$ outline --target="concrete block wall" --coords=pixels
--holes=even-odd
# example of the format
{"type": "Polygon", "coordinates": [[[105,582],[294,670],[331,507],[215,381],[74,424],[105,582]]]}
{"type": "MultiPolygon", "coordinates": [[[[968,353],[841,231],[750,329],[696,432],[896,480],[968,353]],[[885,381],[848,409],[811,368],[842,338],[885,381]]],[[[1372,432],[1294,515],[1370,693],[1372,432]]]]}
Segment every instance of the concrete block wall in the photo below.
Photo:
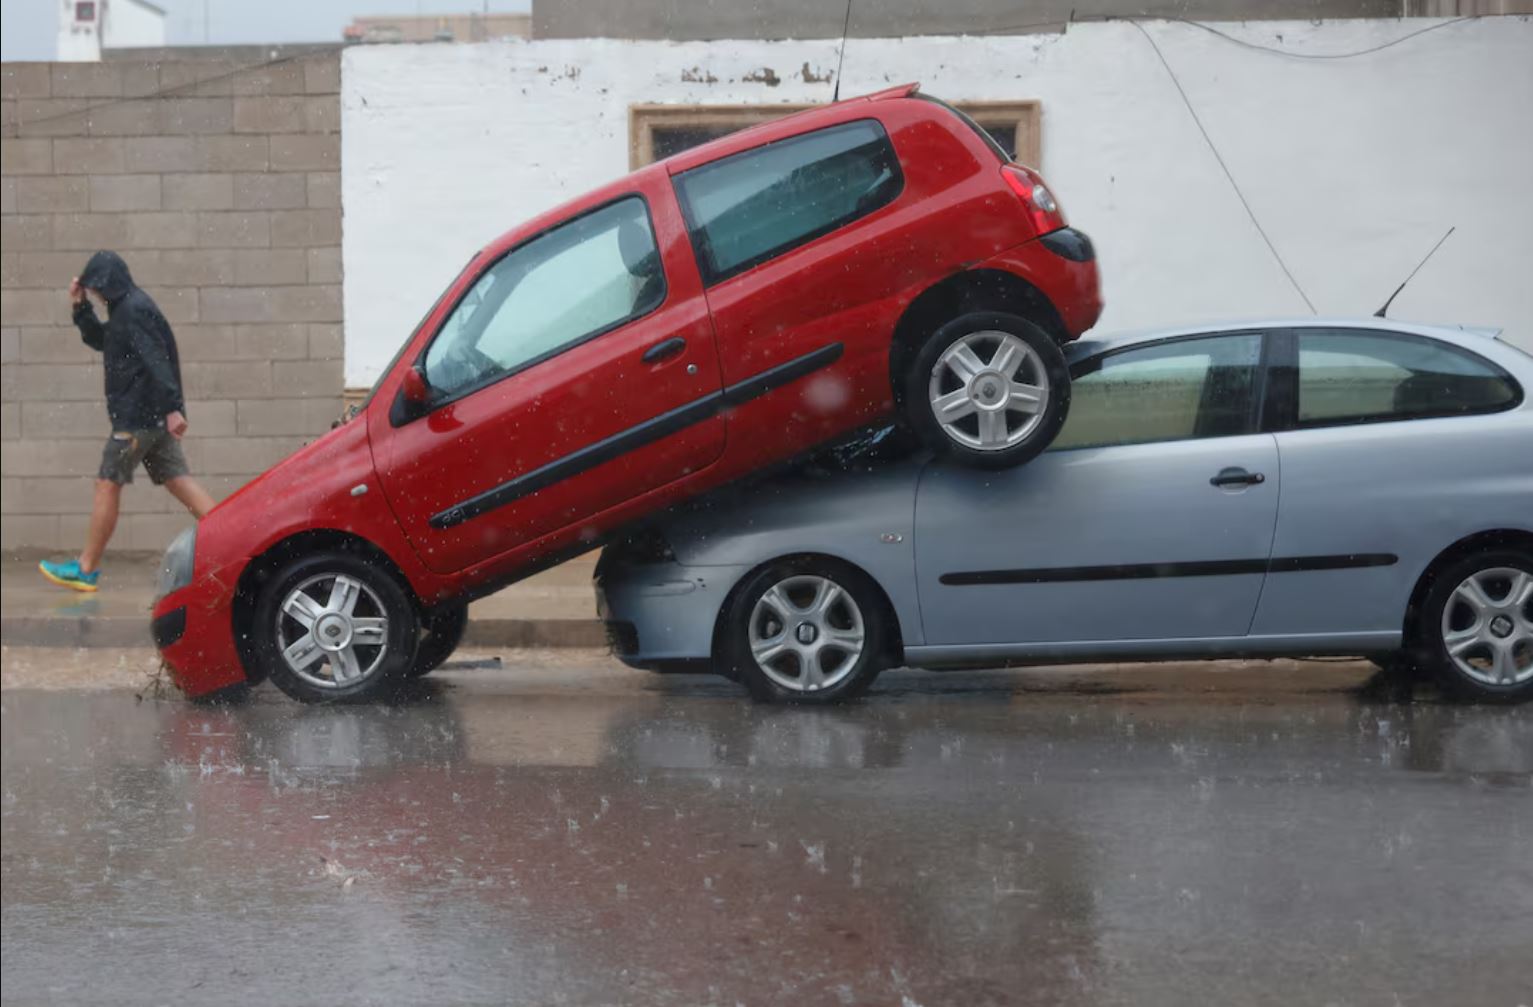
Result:
{"type": "MultiPolygon", "coordinates": [[[[3,342],[0,538],[4,549],[73,550],[83,538],[97,466],[108,429],[99,356],[83,346],[70,322],[67,286],[99,247],[121,252],[139,284],[155,298],[175,329],[187,392],[190,430],[184,446],[195,476],[219,498],[327,429],[342,407],[339,61],[336,53],[320,51],[266,65],[215,62],[3,63],[0,219],[0,338],[3,342]]],[[[158,550],[190,519],[168,494],[151,486],[141,469],[127,492],[113,549],[158,550]]]]}

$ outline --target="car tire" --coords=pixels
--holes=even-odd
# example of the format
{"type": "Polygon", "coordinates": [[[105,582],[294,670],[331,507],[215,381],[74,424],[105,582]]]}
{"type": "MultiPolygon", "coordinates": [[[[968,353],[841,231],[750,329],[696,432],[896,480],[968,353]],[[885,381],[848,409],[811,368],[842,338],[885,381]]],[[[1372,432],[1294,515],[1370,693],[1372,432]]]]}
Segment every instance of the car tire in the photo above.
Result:
{"type": "Polygon", "coordinates": [[[778,560],[755,572],[732,593],[721,620],[720,655],[727,675],[740,681],[757,701],[825,705],[849,699],[865,691],[889,662],[889,618],[880,592],[866,575],[844,563],[816,558],[778,560]]]}
{"type": "Polygon", "coordinates": [[[290,561],[269,578],[256,601],[251,629],[256,657],[274,684],[290,697],[306,703],[361,702],[389,697],[409,677],[416,655],[420,626],[415,604],[395,577],[383,566],[351,551],[325,551],[290,561]]]}
{"type": "Polygon", "coordinates": [[[1520,703],[1533,697],[1533,553],[1520,549],[1494,549],[1459,559],[1438,572],[1427,592],[1416,628],[1424,666],[1434,673],[1445,693],[1457,698],[1482,702],[1520,703]]]}
{"type": "Polygon", "coordinates": [[[998,312],[973,312],[954,319],[936,330],[919,348],[905,378],[901,396],[905,422],[935,453],[975,467],[998,470],[1026,463],[1046,449],[1064,425],[1070,405],[1070,379],[1067,365],[1058,344],[1042,327],[1020,316],[998,312]],[[1034,400],[1028,405],[1018,407],[1030,392],[1034,400]]]}
{"type": "Polygon", "coordinates": [[[417,646],[416,654],[409,676],[415,678],[427,675],[441,666],[459,647],[465,634],[468,620],[468,609],[466,604],[451,604],[434,610],[422,618],[421,625],[423,632],[417,646]]]}

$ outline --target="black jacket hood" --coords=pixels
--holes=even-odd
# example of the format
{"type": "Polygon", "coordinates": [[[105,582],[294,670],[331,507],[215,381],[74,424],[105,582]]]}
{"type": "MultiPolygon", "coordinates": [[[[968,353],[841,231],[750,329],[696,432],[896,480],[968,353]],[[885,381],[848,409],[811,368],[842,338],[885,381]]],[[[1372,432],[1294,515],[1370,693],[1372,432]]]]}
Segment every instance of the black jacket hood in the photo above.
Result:
{"type": "Polygon", "coordinates": [[[178,353],[171,327],[149,294],[135,285],[124,259],[111,251],[96,252],[79,278],[81,284],[107,299],[110,317],[102,323],[89,299],[77,303],[71,313],[85,345],[102,353],[107,409],[114,431],[140,431],[162,429],[169,412],[185,412],[178,353]]]}
{"type": "Polygon", "coordinates": [[[114,304],[133,289],[135,285],[125,261],[115,252],[103,250],[93,255],[78,280],[83,287],[97,291],[105,298],[109,305],[114,304]]]}

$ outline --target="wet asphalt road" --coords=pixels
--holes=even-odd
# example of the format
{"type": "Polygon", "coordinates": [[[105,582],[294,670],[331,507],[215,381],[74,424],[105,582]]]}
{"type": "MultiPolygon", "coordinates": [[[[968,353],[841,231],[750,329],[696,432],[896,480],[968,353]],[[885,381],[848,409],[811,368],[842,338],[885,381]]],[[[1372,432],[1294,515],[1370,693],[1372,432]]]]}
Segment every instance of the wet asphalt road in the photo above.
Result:
{"type": "Polygon", "coordinates": [[[648,676],[598,666],[556,673],[456,671],[394,708],[300,708],[268,690],[232,710],[137,698],[130,689],[3,693],[3,997],[6,1003],[950,1004],[1533,1004],[1533,711],[1371,701],[1353,690],[1358,671],[1125,676],[1016,673],[887,676],[868,700],[834,711],[751,706],[727,682],[648,676]]]}

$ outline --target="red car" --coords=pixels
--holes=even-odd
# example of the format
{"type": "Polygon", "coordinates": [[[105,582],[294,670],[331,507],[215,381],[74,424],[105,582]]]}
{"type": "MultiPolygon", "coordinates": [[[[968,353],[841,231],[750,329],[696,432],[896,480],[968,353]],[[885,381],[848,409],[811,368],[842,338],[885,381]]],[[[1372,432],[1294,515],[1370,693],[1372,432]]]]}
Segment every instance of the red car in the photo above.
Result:
{"type": "Polygon", "coordinates": [[[1102,307],[1092,244],[1070,227],[1037,173],[1014,163],[972,120],[907,85],[747,129],[644,168],[512,230],[475,256],[405,343],[355,417],[245,486],[170,547],[152,625],[156,642],[182,689],[195,696],[268,676],[290,696],[311,701],[370,697],[441,662],[460,639],[468,601],[592,547],[632,520],[898,414],[935,449],[975,465],[1017,465],[1045,448],[1066,416],[1069,378],[1058,346],[1092,326],[1102,307]]]}

